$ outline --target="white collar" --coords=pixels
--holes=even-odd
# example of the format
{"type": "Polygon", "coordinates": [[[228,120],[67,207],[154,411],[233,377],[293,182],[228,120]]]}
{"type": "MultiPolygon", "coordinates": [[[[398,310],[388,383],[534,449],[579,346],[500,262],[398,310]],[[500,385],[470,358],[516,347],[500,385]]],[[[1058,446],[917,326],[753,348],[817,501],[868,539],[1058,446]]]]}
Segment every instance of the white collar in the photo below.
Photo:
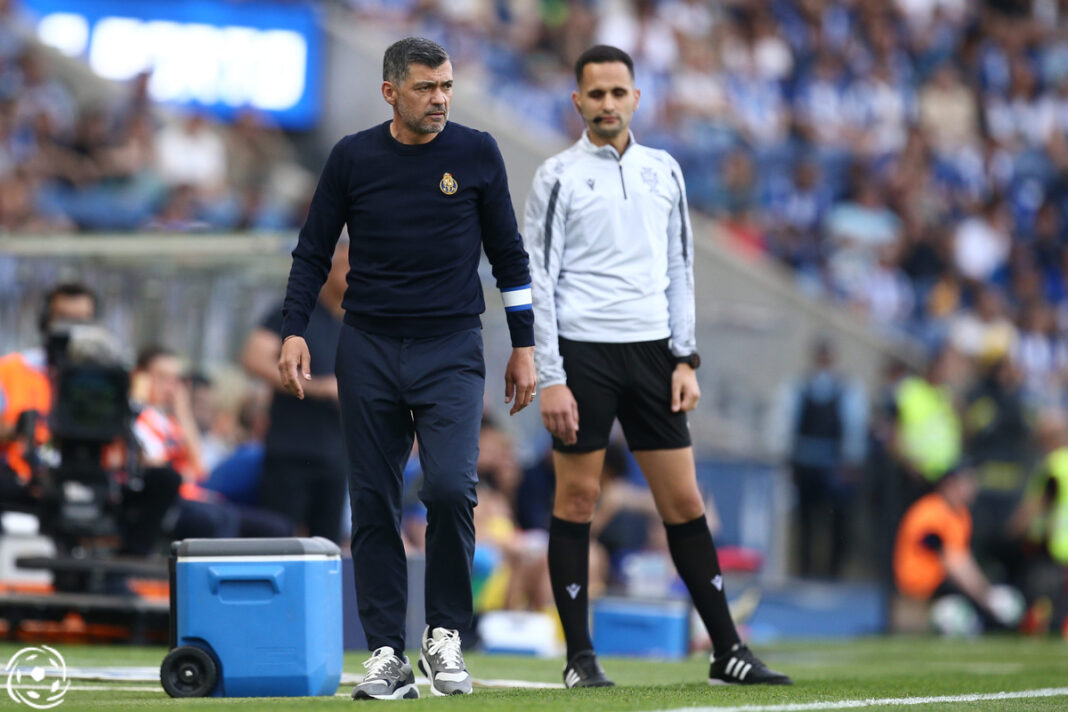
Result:
{"type": "MultiPolygon", "coordinates": [[[[593,143],[589,137],[589,129],[583,131],[579,142],[585,151],[590,153],[603,155],[611,157],[613,160],[620,161],[621,157],[617,150],[610,144],[599,146],[593,143]]],[[[638,145],[632,132],[628,129],[628,150],[638,145]]]]}

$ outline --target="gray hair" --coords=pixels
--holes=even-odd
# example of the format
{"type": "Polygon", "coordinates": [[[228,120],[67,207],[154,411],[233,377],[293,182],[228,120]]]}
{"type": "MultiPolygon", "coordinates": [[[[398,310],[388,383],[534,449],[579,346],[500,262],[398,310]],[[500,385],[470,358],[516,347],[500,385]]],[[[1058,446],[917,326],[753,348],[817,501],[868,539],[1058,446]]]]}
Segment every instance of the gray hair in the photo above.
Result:
{"type": "Polygon", "coordinates": [[[424,65],[432,69],[439,67],[449,59],[447,52],[438,44],[428,39],[417,37],[409,37],[393,43],[385,52],[383,60],[383,80],[400,86],[409,74],[409,66],[414,63],[424,65]]]}

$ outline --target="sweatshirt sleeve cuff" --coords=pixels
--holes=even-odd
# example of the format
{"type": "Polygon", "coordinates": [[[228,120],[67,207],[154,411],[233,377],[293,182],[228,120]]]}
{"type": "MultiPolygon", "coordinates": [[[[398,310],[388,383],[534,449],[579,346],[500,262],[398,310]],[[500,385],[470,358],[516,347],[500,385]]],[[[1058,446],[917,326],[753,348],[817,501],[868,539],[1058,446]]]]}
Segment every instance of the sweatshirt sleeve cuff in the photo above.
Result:
{"type": "Polygon", "coordinates": [[[502,299],[505,310],[513,348],[534,346],[533,326],[534,322],[531,283],[501,288],[502,299]]]}
{"type": "Polygon", "coordinates": [[[280,338],[284,341],[287,337],[295,335],[303,337],[306,327],[306,323],[302,324],[299,324],[296,319],[284,319],[280,333],[280,338]]]}
{"type": "Polygon", "coordinates": [[[509,311],[506,315],[512,346],[513,348],[528,347],[534,346],[534,331],[533,327],[534,321],[533,311],[529,309],[520,311],[509,311]]]}

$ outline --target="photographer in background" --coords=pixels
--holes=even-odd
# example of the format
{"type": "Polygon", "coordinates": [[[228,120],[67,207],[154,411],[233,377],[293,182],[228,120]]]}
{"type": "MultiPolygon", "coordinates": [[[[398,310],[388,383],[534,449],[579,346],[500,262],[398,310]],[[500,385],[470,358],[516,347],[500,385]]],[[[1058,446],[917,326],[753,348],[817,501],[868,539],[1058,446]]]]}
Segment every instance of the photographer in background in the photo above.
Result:
{"type": "Polygon", "coordinates": [[[44,298],[38,322],[42,345],[0,357],[0,508],[6,503],[25,503],[33,500],[28,487],[32,474],[31,464],[25,458],[30,445],[39,446],[51,439],[46,420],[52,406],[52,386],[49,369],[49,354],[46,347],[55,324],[89,324],[96,318],[97,298],[87,286],[77,283],[62,283],[51,289],[44,298]],[[33,412],[37,414],[32,440],[24,427],[33,412]]]}

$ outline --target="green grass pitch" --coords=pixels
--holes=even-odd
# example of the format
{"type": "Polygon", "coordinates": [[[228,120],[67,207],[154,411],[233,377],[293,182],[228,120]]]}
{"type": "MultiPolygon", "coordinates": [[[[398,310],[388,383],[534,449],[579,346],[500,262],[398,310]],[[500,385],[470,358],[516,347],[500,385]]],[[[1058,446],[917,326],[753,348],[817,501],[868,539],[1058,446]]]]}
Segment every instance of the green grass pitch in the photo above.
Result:
{"type": "MultiPolygon", "coordinates": [[[[692,707],[750,709],[849,709],[849,705],[816,706],[812,703],[979,694],[1068,687],[1068,641],[995,637],[966,640],[944,640],[922,637],[888,637],[845,641],[794,642],[754,647],[771,666],[794,676],[795,686],[781,688],[709,687],[705,682],[708,659],[697,656],[682,662],[659,662],[605,657],[602,664],[619,685],[611,690],[503,690],[477,689],[472,697],[436,698],[423,686],[420,700],[391,702],[365,701],[358,703],[342,698],[222,699],[170,700],[160,688],[144,683],[94,683],[77,681],[57,709],[64,711],[165,709],[214,710],[314,710],[359,705],[417,710],[432,707],[473,712],[606,712],[610,710],[646,712],[692,707]]],[[[476,678],[560,682],[562,660],[468,654],[468,667],[476,678]]],[[[864,710],[979,710],[983,712],[1068,710],[1068,694],[1046,697],[864,706],[864,710]]],[[[84,646],[55,644],[70,666],[157,666],[167,651],[163,648],[84,646]]],[[[345,672],[361,672],[364,655],[349,652],[345,658],[345,672]]],[[[5,664],[22,645],[0,643],[0,657],[5,664]]],[[[0,709],[29,709],[10,700],[6,689],[0,692],[0,709]]]]}

